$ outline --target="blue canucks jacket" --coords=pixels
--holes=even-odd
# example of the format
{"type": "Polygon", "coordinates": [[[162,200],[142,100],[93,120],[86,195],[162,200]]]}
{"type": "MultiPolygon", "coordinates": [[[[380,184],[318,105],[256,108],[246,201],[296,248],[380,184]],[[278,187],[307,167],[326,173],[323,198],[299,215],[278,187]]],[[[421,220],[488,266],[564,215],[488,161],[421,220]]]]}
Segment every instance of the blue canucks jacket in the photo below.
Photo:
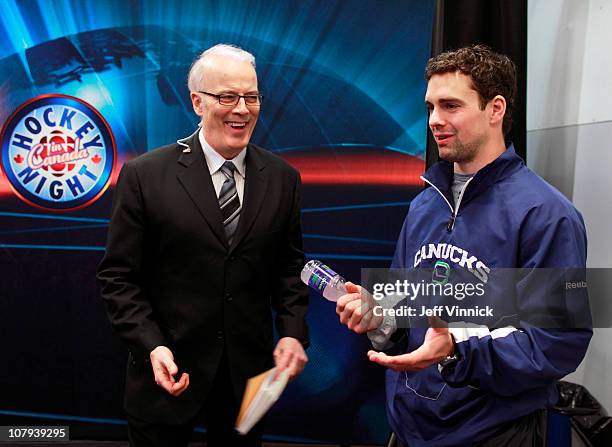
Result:
{"type": "MultiPolygon", "coordinates": [[[[470,445],[490,437],[505,423],[554,404],[558,398],[554,382],[576,369],[585,354],[592,332],[589,327],[556,329],[536,327],[526,324],[517,316],[537,312],[546,313],[551,304],[546,300],[557,299],[518,287],[512,298],[499,294],[499,303],[491,303],[505,308],[509,317],[495,327],[484,325],[464,325],[451,330],[461,359],[454,367],[440,370],[436,364],[419,372],[386,372],[387,413],[393,431],[410,447],[426,445],[441,446],[470,445]]],[[[455,205],[452,194],[453,163],[439,162],[426,172],[423,179],[429,186],[412,201],[399,238],[392,268],[432,268],[440,258],[455,268],[470,267],[475,276],[485,276],[496,268],[584,268],[586,261],[586,232],[581,215],[565,197],[524,165],[511,145],[502,155],[479,171],[465,186],[455,205]]],[[[409,352],[422,345],[426,328],[407,329],[409,352]]]]}

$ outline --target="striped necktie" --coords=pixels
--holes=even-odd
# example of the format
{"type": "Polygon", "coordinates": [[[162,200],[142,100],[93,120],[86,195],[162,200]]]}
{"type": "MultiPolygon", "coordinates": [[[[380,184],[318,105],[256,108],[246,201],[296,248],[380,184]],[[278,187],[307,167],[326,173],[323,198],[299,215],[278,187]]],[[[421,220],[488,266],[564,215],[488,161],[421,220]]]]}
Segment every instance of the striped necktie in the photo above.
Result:
{"type": "Polygon", "coordinates": [[[221,166],[220,171],[225,175],[226,179],[223,184],[219,194],[219,203],[222,214],[223,222],[228,242],[231,245],[238,223],[241,209],[241,205],[236,186],[234,176],[235,166],[231,161],[227,161],[221,166]]]}

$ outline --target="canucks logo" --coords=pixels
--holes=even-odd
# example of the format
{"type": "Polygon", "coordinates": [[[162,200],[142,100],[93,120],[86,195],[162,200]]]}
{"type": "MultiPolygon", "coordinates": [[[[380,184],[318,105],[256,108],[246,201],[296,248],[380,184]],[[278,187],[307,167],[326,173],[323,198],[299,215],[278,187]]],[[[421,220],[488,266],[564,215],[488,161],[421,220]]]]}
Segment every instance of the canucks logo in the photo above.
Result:
{"type": "Polygon", "coordinates": [[[434,266],[432,274],[432,283],[444,285],[448,282],[450,275],[450,265],[443,261],[437,261],[434,266]]]}
{"type": "Polygon", "coordinates": [[[109,185],[116,156],[115,142],[109,125],[95,108],[78,98],[57,94],[49,94],[36,97],[19,106],[6,123],[0,136],[2,154],[1,163],[2,169],[16,195],[30,205],[50,211],[70,211],[85,207],[96,201],[104,192],[109,185]]]}

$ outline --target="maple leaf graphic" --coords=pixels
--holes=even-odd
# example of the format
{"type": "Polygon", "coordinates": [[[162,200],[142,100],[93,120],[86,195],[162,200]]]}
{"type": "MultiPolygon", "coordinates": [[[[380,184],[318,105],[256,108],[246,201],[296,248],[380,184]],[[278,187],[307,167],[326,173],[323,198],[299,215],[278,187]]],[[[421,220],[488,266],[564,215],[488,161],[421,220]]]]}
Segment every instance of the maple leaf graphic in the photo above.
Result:
{"type": "Polygon", "coordinates": [[[103,159],[97,154],[95,154],[91,159],[93,163],[98,164],[103,159]]]}
{"type": "Polygon", "coordinates": [[[21,154],[17,154],[14,158],[14,161],[17,163],[22,163],[24,160],[24,156],[23,158],[21,154]]]}

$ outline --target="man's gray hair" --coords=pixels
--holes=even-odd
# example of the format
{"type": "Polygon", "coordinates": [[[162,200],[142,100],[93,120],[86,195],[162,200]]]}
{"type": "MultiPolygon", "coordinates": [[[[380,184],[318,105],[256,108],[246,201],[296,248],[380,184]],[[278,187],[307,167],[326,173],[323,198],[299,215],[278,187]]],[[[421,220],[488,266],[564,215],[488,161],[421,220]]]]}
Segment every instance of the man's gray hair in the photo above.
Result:
{"type": "Polygon", "coordinates": [[[187,83],[190,91],[197,91],[202,80],[207,58],[211,56],[225,56],[250,63],[254,68],[256,67],[255,58],[252,54],[235,45],[225,44],[218,44],[201,53],[193,62],[189,71],[187,83]]]}

